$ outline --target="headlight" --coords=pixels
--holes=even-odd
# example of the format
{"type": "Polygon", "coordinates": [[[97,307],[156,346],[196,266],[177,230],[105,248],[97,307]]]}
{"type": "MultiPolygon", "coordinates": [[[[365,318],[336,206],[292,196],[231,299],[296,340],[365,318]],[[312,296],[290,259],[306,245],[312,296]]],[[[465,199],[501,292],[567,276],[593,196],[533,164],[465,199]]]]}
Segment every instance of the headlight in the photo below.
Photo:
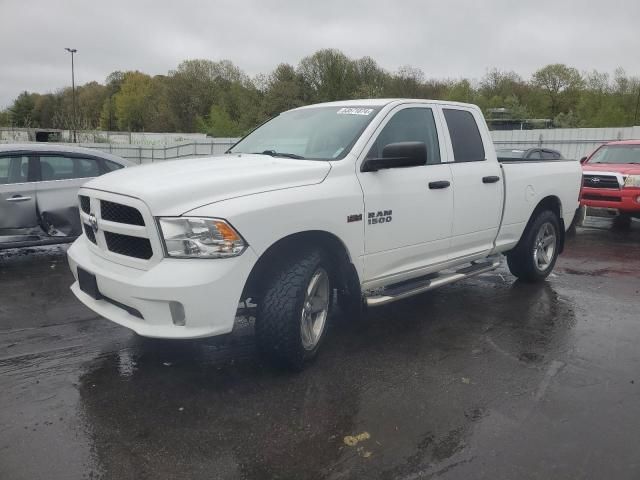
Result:
{"type": "Polygon", "coordinates": [[[239,233],[224,220],[212,218],[184,217],[162,217],[158,219],[164,242],[167,256],[171,257],[192,258],[225,258],[239,255],[246,249],[246,243],[239,233]]]}
{"type": "Polygon", "coordinates": [[[640,187],[640,175],[630,175],[625,179],[624,186],[627,187],[640,187]]]}

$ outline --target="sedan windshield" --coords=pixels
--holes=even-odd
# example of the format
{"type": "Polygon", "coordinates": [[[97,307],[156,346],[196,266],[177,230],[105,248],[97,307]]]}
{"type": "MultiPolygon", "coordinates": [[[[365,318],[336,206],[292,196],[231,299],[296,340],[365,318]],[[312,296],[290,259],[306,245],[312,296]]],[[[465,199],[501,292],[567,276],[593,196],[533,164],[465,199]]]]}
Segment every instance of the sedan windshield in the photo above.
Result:
{"type": "Polygon", "coordinates": [[[307,108],[285,112],[269,121],[252,132],[230,149],[228,153],[262,154],[278,157],[319,160],[336,160],[344,158],[360,135],[380,109],[372,107],[344,107],[332,106],[307,108]]]}
{"type": "Polygon", "coordinates": [[[588,163],[593,164],[603,163],[606,164],[640,164],[640,145],[610,145],[608,146],[603,146],[593,154],[588,163]]]}

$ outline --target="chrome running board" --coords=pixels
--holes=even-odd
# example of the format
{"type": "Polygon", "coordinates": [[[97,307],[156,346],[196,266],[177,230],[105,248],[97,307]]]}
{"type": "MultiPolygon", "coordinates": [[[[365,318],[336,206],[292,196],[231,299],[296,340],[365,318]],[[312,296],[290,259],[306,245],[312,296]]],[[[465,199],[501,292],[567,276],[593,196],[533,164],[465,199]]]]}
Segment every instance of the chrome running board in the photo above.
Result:
{"type": "Polygon", "coordinates": [[[365,293],[365,299],[367,306],[371,307],[380,306],[409,297],[480,274],[496,269],[501,263],[497,257],[492,257],[487,261],[473,262],[468,266],[449,273],[442,272],[418,279],[391,285],[385,287],[382,291],[378,290],[373,292],[369,295],[365,293]]]}

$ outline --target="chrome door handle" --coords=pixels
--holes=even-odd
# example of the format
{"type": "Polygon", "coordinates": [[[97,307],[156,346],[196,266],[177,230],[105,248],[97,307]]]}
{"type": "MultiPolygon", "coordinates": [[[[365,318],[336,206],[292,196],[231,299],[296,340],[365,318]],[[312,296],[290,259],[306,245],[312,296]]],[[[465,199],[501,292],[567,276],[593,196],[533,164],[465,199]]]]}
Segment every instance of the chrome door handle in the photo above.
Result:
{"type": "Polygon", "coordinates": [[[7,198],[6,201],[11,202],[19,202],[31,200],[32,197],[18,196],[13,196],[15,197],[7,198]]]}

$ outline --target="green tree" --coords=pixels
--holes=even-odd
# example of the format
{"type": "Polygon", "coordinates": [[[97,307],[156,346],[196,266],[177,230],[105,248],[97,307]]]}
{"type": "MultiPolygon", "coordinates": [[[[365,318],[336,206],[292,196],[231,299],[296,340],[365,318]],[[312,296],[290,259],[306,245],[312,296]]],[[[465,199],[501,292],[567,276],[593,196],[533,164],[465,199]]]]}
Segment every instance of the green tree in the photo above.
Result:
{"type": "Polygon", "coordinates": [[[579,126],[579,120],[577,116],[572,110],[568,112],[562,112],[557,115],[553,120],[555,126],[559,128],[575,128],[579,126]]]}
{"type": "Polygon", "coordinates": [[[201,118],[198,119],[198,126],[200,131],[214,137],[233,137],[241,135],[242,130],[238,122],[233,120],[229,114],[220,105],[212,105],[209,116],[205,119],[201,118]]]}
{"type": "Polygon", "coordinates": [[[267,119],[263,109],[263,94],[249,82],[245,85],[238,82],[229,82],[228,84],[220,88],[217,97],[218,104],[223,107],[229,115],[239,126],[243,132],[249,131],[257,125],[267,119]]]}
{"type": "MultiPolygon", "coordinates": [[[[114,95],[115,109],[118,127],[123,130],[140,131],[155,131],[159,132],[176,131],[173,115],[168,105],[167,94],[167,78],[163,76],[151,77],[138,71],[126,73],[119,91],[114,95]]],[[[105,114],[105,107],[103,107],[103,122],[105,114]]]]}
{"type": "Polygon", "coordinates": [[[145,122],[149,116],[150,105],[153,89],[151,77],[138,71],[126,73],[120,90],[115,96],[115,106],[118,122],[118,126],[121,130],[138,131],[143,131],[145,127],[145,122]]]}
{"type": "Polygon", "coordinates": [[[34,106],[32,112],[33,125],[44,128],[49,128],[53,127],[55,114],[60,109],[60,99],[57,95],[49,93],[50,94],[36,95],[34,98],[34,106]]]}
{"type": "Polygon", "coordinates": [[[628,77],[623,68],[619,67],[614,71],[613,87],[612,92],[614,108],[619,111],[622,117],[622,123],[630,125],[637,125],[640,121],[640,78],[636,77],[628,77]]]}
{"type": "Polygon", "coordinates": [[[479,90],[479,94],[487,98],[498,97],[505,99],[511,96],[516,97],[520,101],[523,93],[526,89],[525,83],[517,73],[512,71],[501,71],[497,69],[490,69],[480,82],[479,90]]]}
{"type": "Polygon", "coordinates": [[[387,83],[389,75],[385,70],[378,66],[374,59],[370,57],[362,57],[353,63],[355,79],[357,85],[351,96],[357,98],[376,98],[383,97],[385,92],[385,86],[387,83]]]}
{"type": "Polygon", "coordinates": [[[420,98],[420,94],[422,93],[422,87],[424,83],[424,73],[422,70],[406,65],[398,69],[396,73],[388,77],[387,80],[385,90],[385,96],[404,98],[420,98]]]}
{"type": "Polygon", "coordinates": [[[100,113],[100,129],[108,131],[116,130],[117,126],[117,118],[115,102],[115,95],[119,92],[125,77],[125,73],[121,71],[114,71],[108,75],[105,82],[106,94],[100,113]]]}
{"type": "Polygon", "coordinates": [[[459,81],[452,84],[447,94],[446,98],[449,100],[463,102],[473,102],[475,94],[474,90],[472,86],[468,80],[464,79],[459,81]]]}
{"type": "Polygon", "coordinates": [[[305,104],[304,95],[304,79],[295,71],[294,67],[288,64],[280,64],[276,68],[266,80],[264,88],[263,110],[266,116],[271,117],[287,110],[301,106],[305,104]]]}
{"type": "MultiPolygon", "coordinates": [[[[78,129],[125,129],[155,131],[203,131],[211,134],[238,135],[245,133],[266,119],[288,109],[316,102],[342,99],[388,97],[446,99],[475,103],[486,112],[492,108],[508,108],[514,118],[551,118],[560,126],[624,126],[640,123],[640,79],[626,74],[621,67],[611,74],[594,71],[581,74],[574,68],[561,64],[548,65],[536,71],[529,81],[523,80],[516,72],[490,69],[478,83],[468,79],[442,80],[426,77],[423,71],[412,66],[404,66],[392,73],[381,68],[371,56],[353,59],[336,49],[323,49],[303,58],[298,65],[280,64],[272,72],[251,78],[229,60],[215,61],[200,59],[185,60],[166,75],[152,77],[141,72],[112,71],[103,84],[92,82],[77,87],[78,129]]],[[[73,124],[73,105],[71,88],[65,88],[52,93],[21,93],[0,119],[4,123],[19,126],[71,128],[73,124]]]]}
{"type": "Polygon", "coordinates": [[[10,114],[9,110],[0,110],[0,126],[4,127],[6,126],[10,126],[10,114]]]}
{"type": "Polygon", "coordinates": [[[11,124],[17,127],[29,127],[33,126],[33,110],[35,106],[35,98],[37,94],[30,93],[24,90],[16,99],[10,109],[9,108],[11,119],[11,124]]]}
{"type": "Polygon", "coordinates": [[[526,106],[521,104],[519,98],[515,95],[509,95],[504,99],[503,106],[511,111],[512,118],[517,119],[528,119],[531,115],[526,106]]]}
{"type": "Polygon", "coordinates": [[[577,93],[583,88],[583,80],[579,72],[575,68],[569,67],[563,64],[550,64],[540,69],[533,74],[532,82],[534,86],[539,88],[544,92],[548,99],[549,103],[549,113],[553,119],[560,111],[564,106],[567,110],[577,102],[577,93]]]}
{"type": "Polygon", "coordinates": [[[182,61],[175,71],[169,71],[167,86],[167,95],[169,106],[176,120],[178,129],[182,131],[194,131],[197,117],[203,118],[208,115],[211,107],[216,101],[220,86],[236,83],[244,84],[249,83],[248,77],[236,66],[232,62],[225,60],[218,62],[200,59],[182,61]]]}
{"type": "Polygon", "coordinates": [[[76,94],[78,115],[79,119],[78,126],[83,129],[99,129],[101,113],[106,97],[107,99],[108,92],[106,87],[94,81],[86,84],[78,88],[76,94]]]}
{"type": "Polygon", "coordinates": [[[351,98],[351,94],[355,91],[357,84],[355,67],[353,62],[348,57],[338,50],[334,49],[324,49],[316,52],[312,55],[302,59],[297,69],[304,81],[306,88],[305,102],[309,103],[316,102],[331,101],[351,98]]]}
{"type": "Polygon", "coordinates": [[[117,123],[116,105],[114,96],[109,96],[104,100],[100,115],[100,129],[107,131],[112,131],[116,129],[117,123]]]}

